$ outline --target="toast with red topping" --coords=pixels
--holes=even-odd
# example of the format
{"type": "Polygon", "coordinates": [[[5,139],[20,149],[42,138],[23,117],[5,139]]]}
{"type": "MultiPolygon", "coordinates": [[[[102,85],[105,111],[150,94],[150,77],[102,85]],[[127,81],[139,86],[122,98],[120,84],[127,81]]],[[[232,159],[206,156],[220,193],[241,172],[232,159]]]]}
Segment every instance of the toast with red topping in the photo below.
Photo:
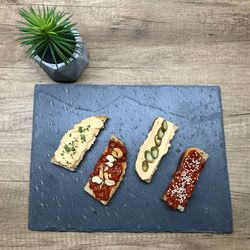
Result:
{"type": "Polygon", "coordinates": [[[119,186],[122,180],[126,170],[127,162],[127,151],[125,146],[123,142],[114,135],[110,139],[107,146],[101,156],[97,162],[93,171],[90,176],[88,181],[84,189],[87,192],[97,200],[101,202],[102,204],[106,205],[112,197],[119,186]]]}
{"type": "Polygon", "coordinates": [[[203,169],[208,158],[208,154],[206,154],[203,150],[196,148],[188,148],[182,155],[179,162],[177,169],[173,176],[173,177],[168,186],[162,197],[165,202],[173,209],[177,209],[182,212],[184,211],[188,201],[194,191],[195,185],[202,170],[203,169]]]}

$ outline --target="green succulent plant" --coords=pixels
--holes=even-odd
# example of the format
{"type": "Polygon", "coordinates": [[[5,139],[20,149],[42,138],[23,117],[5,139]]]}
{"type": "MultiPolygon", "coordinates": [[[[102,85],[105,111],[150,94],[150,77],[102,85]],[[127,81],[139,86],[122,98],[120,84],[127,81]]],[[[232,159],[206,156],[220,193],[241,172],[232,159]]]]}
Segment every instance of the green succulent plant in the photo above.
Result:
{"type": "Polygon", "coordinates": [[[76,23],[71,23],[70,19],[72,15],[70,15],[64,11],[57,11],[56,6],[52,7],[48,7],[42,6],[42,8],[38,7],[36,11],[31,5],[26,9],[20,9],[19,12],[20,16],[26,20],[18,22],[23,26],[18,28],[21,33],[20,37],[17,39],[21,42],[21,46],[30,46],[26,52],[30,57],[35,57],[37,54],[41,59],[41,63],[42,60],[53,63],[57,65],[61,62],[68,64],[69,62],[69,58],[75,59],[73,55],[74,52],[79,54],[80,50],[80,42],[75,39],[79,34],[73,29],[76,23]]]}

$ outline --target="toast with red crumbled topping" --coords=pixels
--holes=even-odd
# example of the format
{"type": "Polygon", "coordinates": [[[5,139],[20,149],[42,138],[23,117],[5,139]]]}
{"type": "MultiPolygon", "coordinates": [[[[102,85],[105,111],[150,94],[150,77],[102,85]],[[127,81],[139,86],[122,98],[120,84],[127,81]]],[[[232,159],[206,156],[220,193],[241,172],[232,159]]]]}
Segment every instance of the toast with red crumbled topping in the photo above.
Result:
{"type": "Polygon", "coordinates": [[[202,150],[198,148],[188,148],[182,155],[179,161],[178,167],[174,174],[172,179],[163,195],[163,199],[171,208],[176,209],[182,212],[184,211],[188,201],[194,191],[195,185],[202,170],[203,169],[208,158],[208,154],[207,154],[202,150]]]}

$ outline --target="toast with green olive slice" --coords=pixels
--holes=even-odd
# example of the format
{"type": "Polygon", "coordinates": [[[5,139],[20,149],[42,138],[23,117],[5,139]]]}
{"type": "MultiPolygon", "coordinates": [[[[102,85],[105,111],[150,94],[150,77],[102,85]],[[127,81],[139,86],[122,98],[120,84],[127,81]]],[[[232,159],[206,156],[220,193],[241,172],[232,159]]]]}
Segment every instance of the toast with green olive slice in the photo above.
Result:
{"type": "Polygon", "coordinates": [[[157,117],[154,122],[152,128],[143,144],[141,146],[137,158],[135,166],[136,171],[139,177],[145,182],[150,183],[153,176],[163,156],[167,153],[170,146],[170,142],[173,138],[177,129],[177,126],[171,122],[168,121],[161,117],[157,117]]]}
{"type": "Polygon", "coordinates": [[[60,142],[59,146],[51,160],[51,162],[62,167],[67,169],[71,171],[75,171],[83,157],[90,148],[94,143],[98,134],[99,134],[100,130],[104,127],[104,123],[106,122],[107,118],[106,116],[94,116],[86,118],[77,124],[76,123],[72,129],[65,133],[60,142]]]}

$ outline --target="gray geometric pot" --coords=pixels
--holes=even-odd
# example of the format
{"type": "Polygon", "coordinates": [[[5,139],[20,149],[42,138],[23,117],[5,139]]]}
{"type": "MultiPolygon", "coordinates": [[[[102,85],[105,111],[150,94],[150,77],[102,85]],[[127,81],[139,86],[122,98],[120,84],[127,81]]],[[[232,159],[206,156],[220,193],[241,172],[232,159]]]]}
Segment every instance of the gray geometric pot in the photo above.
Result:
{"type": "Polygon", "coordinates": [[[73,33],[77,34],[77,36],[75,36],[75,40],[82,43],[79,44],[80,47],[79,54],[78,54],[74,52],[73,55],[75,59],[71,58],[69,59],[69,63],[66,65],[63,61],[62,63],[58,63],[58,65],[50,63],[43,61],[41,63],[41,59],[37,54],[34,58],[35,60],[51,79],[58,82],[74,82],[78,80],[81,74],[84,70],[86,67],[88,63],[88,58],[86,49],[78,32],[74,30],[73,33]]]}

